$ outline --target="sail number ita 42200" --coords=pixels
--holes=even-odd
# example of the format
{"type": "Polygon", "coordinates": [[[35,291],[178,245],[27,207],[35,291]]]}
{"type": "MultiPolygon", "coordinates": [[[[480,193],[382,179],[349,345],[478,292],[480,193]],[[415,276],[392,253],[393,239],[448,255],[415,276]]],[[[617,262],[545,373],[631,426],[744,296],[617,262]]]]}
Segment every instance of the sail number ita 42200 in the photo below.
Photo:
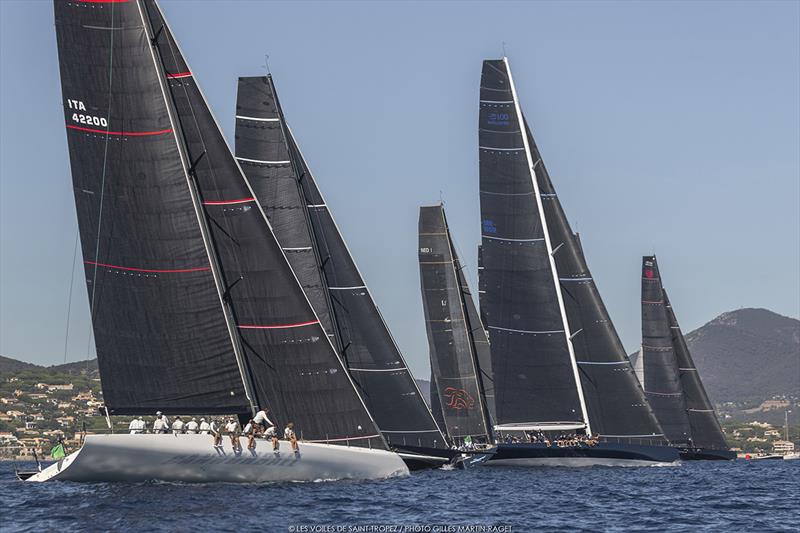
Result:
{"type": "Polygon", "coordinates": [[[81,124],[107,127],[108,123],[106,117],[100,117],[78,112],[77,111],[86,111],[86,106],[81,100],[67,99],[68,108],[76,111],[77,112],[73,112],[71,117],[74,122],[81,124]]]}

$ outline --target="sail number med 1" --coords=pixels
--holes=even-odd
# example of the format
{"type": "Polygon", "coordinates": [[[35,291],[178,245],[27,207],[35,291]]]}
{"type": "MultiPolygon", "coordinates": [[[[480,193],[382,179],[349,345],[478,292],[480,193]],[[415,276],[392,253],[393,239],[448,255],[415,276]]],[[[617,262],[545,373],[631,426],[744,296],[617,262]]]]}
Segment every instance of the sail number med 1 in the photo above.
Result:
{"type": "MultiPolygon", "coordinates": [[[[73,121],[81,124],[107,127],[108,123],[106,118],[75,112],[71,115],[73,121]]],[[[80,111],[86,111],[86,106],[82,101],[70,99],[67,99],[68,108],[80,111]]]]}

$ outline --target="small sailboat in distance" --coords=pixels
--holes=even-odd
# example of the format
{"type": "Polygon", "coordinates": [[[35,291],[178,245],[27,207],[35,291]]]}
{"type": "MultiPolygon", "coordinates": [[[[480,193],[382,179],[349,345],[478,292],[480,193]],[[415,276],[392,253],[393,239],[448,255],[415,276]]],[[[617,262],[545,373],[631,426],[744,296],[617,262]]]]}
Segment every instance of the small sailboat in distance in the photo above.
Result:
{"type": "Polygon", "coordinates": [[[350,379],[279,246],[253,190],[233,156],[155,0],[92,2],[55,0],[55,17],[67,135],[95,342],[106,408],[110,414],[131,415],[162,411],[166,414],[230,414],[246,419],[265,406],[280,426],[292,421],[302,442],[298,454],[284,441],[276,452],[268,442],[259,440],[252,451],[234,440],[215,447],[209,435],[88,435],[82,447],[27,480],[120,481],[253,482],[385,477],[409,473],[399,456],[391,452],[350,379]]]}
{"type": "Polygon", "coordinates": [[[524,119],[507,59],[484,61],[480,89],[479,137],[481,225],[482,241],[480,252],[480,310],[489,334],[495,393],[497,452],[487,465],[633,465],[676,461],[679,455],[668,443],[646,400],[589,271],[579,239],[571,229],[531,133],[524,119]]]}
{"type": "Polygon", "coordinates": [[[642,260],[641,292],[642,336],[641,350],[635,364],[641,370],[640,380],[645,392],[671,443],[680,449],[680,457],[684,460],[735,460],[736,454],[729,449],[712,404],[708,397],[683,335],[663,284],[659,267],[655,256],[644,256],[642,260]]]}

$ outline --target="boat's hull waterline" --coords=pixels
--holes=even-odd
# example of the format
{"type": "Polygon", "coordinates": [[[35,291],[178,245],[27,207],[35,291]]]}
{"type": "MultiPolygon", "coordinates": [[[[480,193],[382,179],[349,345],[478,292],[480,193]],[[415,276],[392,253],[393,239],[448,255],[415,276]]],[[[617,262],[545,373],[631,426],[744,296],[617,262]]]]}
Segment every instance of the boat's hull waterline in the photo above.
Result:
{"type": "Polygon", "coordinates": [[[679,459],[678,450],[668,446],[661,446],[626,444],[600,443],[594,446],[559,447],[538,443],[498,444],[496,454],[488,460],[486,466],[551,466],[574,467],[609,466],[646,466],[672,463],[679,459]]]}
{"type": "Polygon", "coordinates": [[[225,438],[221,447],[214,447],[210,435],[88,435],[82,448],[27,479],[39,482],[53,480],[96,482],[135,482],[153,480],[194,483],[223,482],[248,483],[353,479],[378,479],[407,475],[409,470],[397,454],[388,451],[315,443],[300,443],[299,453],[295,455],[289,442],[281,441],[279,452],[275,453],[270,442],[258,439],[255,450],[247,450],[247,439],[240,438],[241,449],[233,450],[230,439],[225,438]]]}
{"type": "Polygon", "coordinates": [[[724,450],[705,448],[696,448],[694,449],[680,449],[680,459],[684,461],[695,460],[734,460],[737,456],[736,452],[728,450],[724,450]]]}

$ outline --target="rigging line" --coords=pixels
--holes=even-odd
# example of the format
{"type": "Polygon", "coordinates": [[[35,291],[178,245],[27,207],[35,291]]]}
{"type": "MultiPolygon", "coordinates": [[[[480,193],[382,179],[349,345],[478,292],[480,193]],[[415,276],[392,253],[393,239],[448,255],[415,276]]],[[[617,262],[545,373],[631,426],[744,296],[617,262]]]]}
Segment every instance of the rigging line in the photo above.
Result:
{"type": "MultiPolygon", "coordinates": [[[[110,40],[109,53],[108,90],[108,99],[106,136],[105,140],[102,171],[101,176],[101,186],[97,229],[95,247],[95,260],[99,259],[99,252],[103,215],[105,184],[107,170],[108,152],[110,137],[109,131],[111,124],[112,94],[113,68],[114,35],[116,30],[114,26],[115,8],[114,2],[111,5],[111,29],[109,33],[110,40]]],[[[99,266],[96,263],[94,266],[92,280],[92,289],[90,301],[89,339],[87,345],[87,368],[93,334],[93,318],[95,310],[95,298],[97,285],[96,280],[99,266]]]]}
{"type": "Polygon", "coordinates": [[[75,265],[77,254],[79,235],[79,229],[76,228],[76,233],[75,237],[70,280],[66,326],[64,345],[64,363],[67,363],[67,356],[68,342],[70,326],[71,306],[75,273],[75,265]]]}

